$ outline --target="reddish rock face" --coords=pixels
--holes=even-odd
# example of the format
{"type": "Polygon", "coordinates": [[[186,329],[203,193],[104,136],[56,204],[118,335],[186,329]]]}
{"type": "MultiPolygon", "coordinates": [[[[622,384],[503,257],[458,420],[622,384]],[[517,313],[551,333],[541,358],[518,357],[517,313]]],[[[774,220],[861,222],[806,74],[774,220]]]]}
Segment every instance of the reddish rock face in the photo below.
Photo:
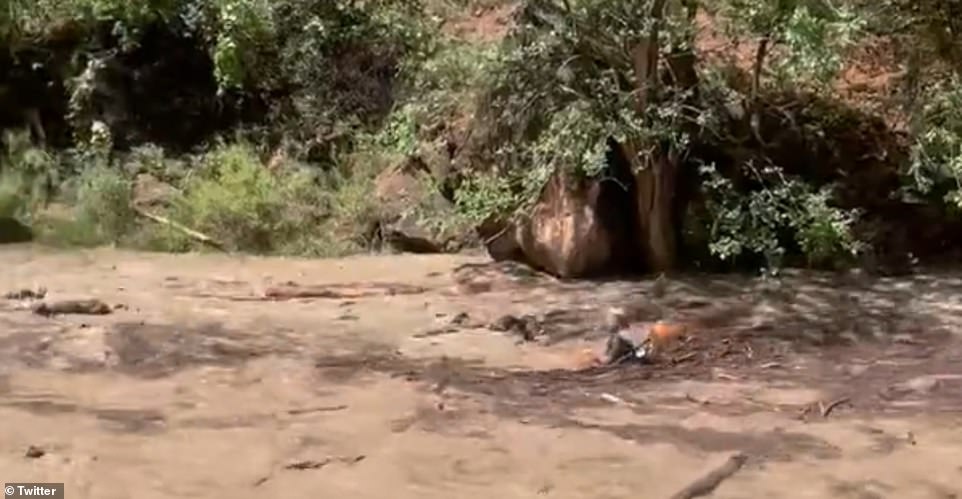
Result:
{"type": "Polygon", "coordinates": [[[618,206],[621,199],[613,195],[599,181],[576,179],[562,173],[555,173],[547,183],[537,203],[528,215],[486,240],[489,253],[495,260],[518,260],[555,276],[565,278],[587,277],[609,273],[618,269],[622,262],[627,232],[618,223],[617,213],[625,213],[618,206]]]}

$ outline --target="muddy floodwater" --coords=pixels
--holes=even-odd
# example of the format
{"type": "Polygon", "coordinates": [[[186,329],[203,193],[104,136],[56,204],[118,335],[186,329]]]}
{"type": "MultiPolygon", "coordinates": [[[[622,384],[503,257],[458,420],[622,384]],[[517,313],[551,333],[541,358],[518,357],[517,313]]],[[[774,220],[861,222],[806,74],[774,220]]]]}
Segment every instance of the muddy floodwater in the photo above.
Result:
{"type": "Polygon", "coordinates": [[[20,297],[0,300],[0,478],[7,482],[64,482],[70,499],[315,497],[410,498],[669,498],[740,453],[745,465],[717,484],[712,498],[958,498],[962,491],[962,274],[931,271],[893,279],[791,272],[779,286],[740,276],[693,276],[670,279],[665,298],[651,298],[651,281],[564,282],[479,256],[368,256],[334,260],[304,260],[205,255],[165,255],[104,250],[59,252],[31,246],[0,247],[0,293],[44,288],[43,302],[94,298],[110,305],[110,313],[43,315],[32,312],[39,300],[20,297]],[[639,307],[681,323],[709,308],[744,311],[727,324],[696,330],[663,359],[647,366],[585,367],[585,354],[604,345],[603,315],[610,306],[639,307]],[[530,317],[537,331],[529,335],[492,326],[505,316],[530,317]]]}

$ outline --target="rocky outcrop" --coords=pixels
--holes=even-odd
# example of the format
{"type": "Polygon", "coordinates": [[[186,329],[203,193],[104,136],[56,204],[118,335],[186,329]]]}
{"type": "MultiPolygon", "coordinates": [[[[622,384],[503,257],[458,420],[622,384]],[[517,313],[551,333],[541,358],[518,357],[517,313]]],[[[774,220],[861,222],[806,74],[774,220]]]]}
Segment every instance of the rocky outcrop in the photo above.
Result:
{"type": "Polygon", "coordinates": [[[375,192],[381,213],[380,230],[383,241],[396,251],[412,253],[437,253],[458,251],[465,243],[468,230],[449,223],[455,219],[454,205],[430,186],[431,175],[426,165],[417,157],[386,170],[375,179],[375,192]]]}
{"type": "Polygon", "coordinates": [[[562,278],[588,277],[623,270],[629,265],[633,246],[631,237],[632,191],[630,182],[624,183],[609,177],[605,180],[576,178],[558,171],[547,182],[536,205],[527,216],[510,224],[488,224],[479,230],[491,257],[497,261],[510,260],[519,261],[562,278]]]}
{"type": "Polygon", "coordinates": [[[154,176],[148,173],[143,173],[136,176],[134,180],[132,197],[134,205],[140,208],[165,208],[170,206],[178,192],[173,186],[158,179],[154,176]]]}
{"type": "Polygon", "coordinates": [[[603,225],[597,210],[599,185],[581,186],[564,174],[556,174],[548,183],[542,195],[542,199],[535,207],[527,220],[518,226],[517,235],[520,247],[533,264],[561,277],[574,277],[594,274],[606,269],[612,258],[612,235],[603,225]]]}

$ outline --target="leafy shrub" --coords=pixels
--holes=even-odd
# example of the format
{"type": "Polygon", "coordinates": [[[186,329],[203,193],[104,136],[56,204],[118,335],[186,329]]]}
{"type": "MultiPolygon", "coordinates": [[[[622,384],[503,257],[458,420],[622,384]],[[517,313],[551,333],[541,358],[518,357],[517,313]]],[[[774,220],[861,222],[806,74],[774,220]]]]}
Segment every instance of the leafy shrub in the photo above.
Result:
{"type": "Polygon", "coordinates": [[[711,254],[723,261],[732,261],[744,256],[761,256],[769,270],[776,271],[784,265],[788,250],[792,244],[799,248],[810,266],[833,266],[850,261],[862,248],[862,244],[853,236],[852,229],[858,213],[830,206],[831,192],[826,188],[816,191],[798,179],[786,178],[778,167],[757,168],[746,164],[746,170],[758,180],[759,187],[746,195],[736,190],[732,181],[724,177],[710,164],[700,168],[704,181],[703,188],[707,195],[709,246],[711,254]]]}
{"type": "Polygon", "coordinates": [[[930,89],[920,110],[918,120],[919,125],[916,131],[908,173],[914,183],[909,187],[923,196],[932,196],[962,211],[962,87],[959,78],[949,80],[943,85],[930,89]]]}
{"type": "Polygon", "coordinates": [[[331,171],[326,178],[329,193],[327,197],[330,208],[329,217],[323,229],[329,238],[327,242],[329,246],[322,254],[328,255],[339,255],[372,249],[375,243],[377,229],[384,216],[380,205],[374,195],[376,174],[384,168],[383,158],[378,155],[365,152],[359,152],[344,160],[345,164],[340,169],[331,171]]]}
{"type": "Polygon", "coordinates": [[[37,210],[49,201],[52,194],[52,186],[58,185],[64,175],[64,169],[59,157],[45,150],[34,146],[29,142],[29,134],[25,132],[6,132],[4,136],[4,149],[0,155],[0,217],[12,217],[29,224],[37,210]]]}
{"type": "Polygon", "coordinates": [[[169,157],[163,148],[152,144],[143,144],[133,148],[127,153],[122,155],[119,159],[123,166],[124,173],[132,177],[141,174],[149,174],[157,178],[173,184],[179,183],[186,177],[190,170],[190,165],[186,160],[169,157]]]}
{"type": "Polygon", "coordinates": [[[483,88],[487,74],[496,62],[496,47],[446,40],[437,44],[432,52],[422,58],[410,61],[405,70],[404,88],[398,92],[398,101],[378,131],[368,138],[367,148],[377,147],[387,154],[403,157],[416,153],[422,144],[428,144],[442,137],[440,132],[448,128],[452,123],[471,115],[474,111],[473,106],[483,88]]]}
{"type": "Polygon", "coordinates": [[[247,250],[258,253],[274,252],[281,243],[309,232],[312,220],[303,218],[311,212],[304,213],[302,206],[310,192],[311,179],[303,175],[291,174],[288,178],[276,176],[266,169],[251,146],[244,144],[222,145],[203,155],[195,173],[185,181],[183,198],[177,200],[173,213],[175,219],[185,225],[208,235],[233,250],[247,250]]]}
{"type": "Polygon", "coordinates": [[[467,219],[470,223],[479,224],[493,216],[504,214],[509,214],[521,204],[518,194],[511,184],[509,178],[500,175],[487,173],[479,173],[466,178],[464,183],[455,193],[455,201],[461,215],[467,219]]]}
{"type": "Polygon", "coordinates": [[[41,242],[58,246],[79,246],[86,247],[106,244],[127,245],[130,237],[139,227],[136,214],[131,206],[131,201],[133,186],[131,180],[120,171],[105,163],[91,162],[79,175],[70,178],[59,186],[56,205],[35,212],[32,221],[41,242]]]}
{"type": "Polygon", "coordinates": [[[324,0],[280,2],[274,5],[277,33],[275,40],[265,51],[268,55],[267,69],[262,71],[255,87],[283,95],[272,104],[271,120],[284,136],[303,145],[301,157],[334,165],[355,132],[375,130],[395,106],[395,88],[406,65],[415,65],[429,48],[433,39],[416,2],[332,2],[324,0]]]}
{"type": "Polygon", "coordinates": [[[116,170],[104,164],[96,164],[87,168],[79,177],[76,204],[76,222],[82,227],[90,227],[93,231],[92,242],[121,243],[137,224],[136,214],[131,206],[133,185],[131,181],[116,170]]]}
{"type": "MultiPolygon", "coordinates": [[[[378,221],[377,202],[373,198],[373,175],[361,168],[349,175],[337,170],[322,172],[291,162],[281,165],[273,172],[267,169],[248,143],[224,144],[201,156],[192,176],[183,183],[183,196],[176,200],[170,214],[173,220],[209,236],[231,250],[259,253],[311,256],[330,256],[359,251],[370,247],[369,227],[378,221]]],[[[195,246],[183,233],[166,227],[159,227],[149,243],[169,250],[180,251],[195,246]]]]}
{"type": "Polygon", "coordinates": [[[23,218],[29,205],[29,200],[26,195],[29,187],[23,179],[21,175],[13,173],[0,173],[0,218],[23,218]]]}
{"type": "MultiPolygon", "coordinates": [[[[69,97],[69,120],[75,136],[85,141],[91,120],[102,119],[113,126],[122,114],[163,115],[149,105],[133,106],[112,95],[108,106],[103,106],[104,94],[125,93],[128,101],[164,78],[171,69],[142,59],[164,57],[166,45],[177,48],[170,58],[189,62],[191,71],[175,103],[183,112],[217,117],[208,129],[244,123],[258,129],[264,139],[275,141],[283,136],[305,143],[306,157],[333,163],[336,154],[329,151],[331,142],[357,127],[374,129],[394,105],[394,86],[408,62],[415,63],[431,45],[435,35],[418,1],[332,2],[328,0],[158,0],[130,2],[114,0],[12,0],[0,20],[0,44],[9,48],[21,72],[31,72],[31,64],[42,67],[47,77],[66,87],[69,97]],[[139,74],[131,89],[115,83],[129,74],[139,74]],[[48,40],[58,43],[64,36],[69,43],[62,48],[45,46],[48,40]],[[209,66],[210,75],[201,74],[209,66]]],[[[169,130],[118,130],[118,145],[145,133],[177,135],[181,142],[196,140],[173,124],[164,124],[169,130]]],[[[205,135],[217,131],[202,128],[205,135]]]]}
{"type": "Polygon", "coordinates": [[[806,85],[823,85],[831,80],[841,68],[844,54],[864,32],[867,23],[860,12],[846,3],[835,4],[819,1],[796,0],[725,0],[720,2],[706,3],[706,7],[718,13],[722,26],[731,37],[740,38],[748,36],[765,43],[765,48],[755,55],[766,65],[757,70],[772,70],[776,80],[783,85],[797,90],[806,85]]]}

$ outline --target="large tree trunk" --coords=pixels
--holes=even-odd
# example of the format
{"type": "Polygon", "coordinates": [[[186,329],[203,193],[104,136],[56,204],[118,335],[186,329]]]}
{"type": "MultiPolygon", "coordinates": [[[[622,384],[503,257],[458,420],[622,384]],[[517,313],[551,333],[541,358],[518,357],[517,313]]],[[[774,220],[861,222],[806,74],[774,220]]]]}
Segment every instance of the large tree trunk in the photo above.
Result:
{"type": "MultiPolygon", "coordinates": [[[[639,144],[630,142],[622,145],[623,153],[632,163],[636,172],[638,240],[648,269],[659,272],[671,270],[677,266],[678,228],[674,222],[676,205],[675,200],[681,165],[680,153],[668,144],[639,144]]],[[[636,110],[642,117],[648,113],[648,106],[652,99],[657,97],[657,92],[662,80],[659,73],[660,49],[659,23],[656,22],[647,38],[636,45],[632,52],[636,90],[636,110]]],[[[667,58],[669,73],[668,84],[681,88],[694,88],[697,84],[697,78],[694,68],[694,57],[689,54],[672,54],[667,58]]],[[[659,22],[663,19],[667,0],[654,0],[650,16],[659,22]]],[[[690,9],[695,8],[686,2],[683,7],[690,9]]],[[[689,18],[693,12],[689,10],[689,18]]]]}
{"type": "MultiPolygon", "coordinates": [[[[649,269],[653,271],[669,271],[677,265],[677,228],[673,222],[675,218],[673,209],[679,166],[676,154],[664,147],[656,146],[655,150],[647,153],[643,160],[646,164],[636,173],[638,230],[639,241],[649,269]]],[[[636,151],[629,151],[637,155],[636,151]]]]}

